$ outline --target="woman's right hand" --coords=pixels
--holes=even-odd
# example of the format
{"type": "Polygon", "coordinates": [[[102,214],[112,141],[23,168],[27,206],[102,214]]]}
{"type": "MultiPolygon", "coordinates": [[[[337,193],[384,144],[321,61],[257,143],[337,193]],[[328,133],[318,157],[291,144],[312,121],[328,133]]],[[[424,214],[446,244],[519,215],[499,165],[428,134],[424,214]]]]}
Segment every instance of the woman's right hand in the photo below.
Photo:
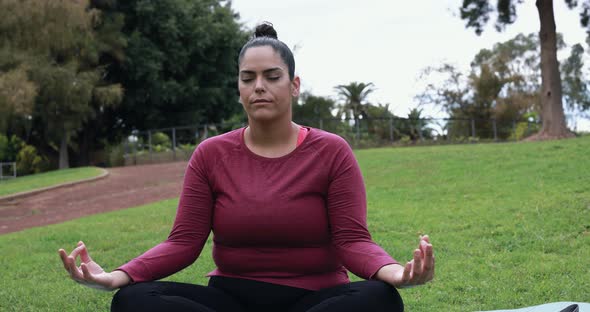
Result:
{"type": "Polygon", "coordinates": [[[85,286],[96,289],[110,291],[124,286],[130,283],[131,281],[130,277],[123,271],[115,271],[108,273],[103,270],[102,267],[92,260],[83,242],[79,241],[75,249],[68,256],[64,249],[59,249],[59,254],[66,270],[70,275],[73,280],[85,286]],[[76,258],[80,255],[81,264],[79,268],[76,264],[76,258]]]}

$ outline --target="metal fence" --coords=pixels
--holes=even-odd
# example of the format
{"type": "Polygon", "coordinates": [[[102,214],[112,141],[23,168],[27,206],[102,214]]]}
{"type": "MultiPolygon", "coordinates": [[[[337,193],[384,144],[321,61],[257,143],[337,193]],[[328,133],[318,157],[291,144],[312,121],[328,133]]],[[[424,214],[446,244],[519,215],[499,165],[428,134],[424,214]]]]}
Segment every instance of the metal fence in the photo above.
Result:
{"type": "MultiPolygon", "coordinates": [[[[496,142],[517,141],[538,131],[540,127],[540,123],[530,120],[461,119],[437,118],[417,119],[397,118],[343,119],[329,118],[319,118],[294,121],[299,124],[325,130],[339,135],[349,142],[353,148],[362,148],[384,146],[390,146],[473,143],[482,142],[496,142]]],[[[239,123],[227,123],[205,124],[138,131],[134,131],[122,142],[125,165],[130,165],[165,162],[189,159],[195,147],[204,139],[245,126],[245,122],[239,123]]]]}
{"type": "Polygon", "coordinates": [[[0,162],[0,180],[12,179],[17,177],[16,164],[15,162],[0,162]]]}

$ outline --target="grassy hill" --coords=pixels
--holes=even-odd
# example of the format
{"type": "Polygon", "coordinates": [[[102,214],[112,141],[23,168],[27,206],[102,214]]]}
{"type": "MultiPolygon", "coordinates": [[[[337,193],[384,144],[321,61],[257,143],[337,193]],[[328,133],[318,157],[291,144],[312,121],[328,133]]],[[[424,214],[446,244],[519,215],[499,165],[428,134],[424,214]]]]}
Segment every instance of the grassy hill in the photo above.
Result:
{"type": "MultiPolygon", "coordinates": [[[[421,233],[429,234],[435,247],[437,270],[435,280],[426,286],[401,290],[408,311],[468,311],[515,308],[557,301],[590,301],[590,137],[561,141],[526,143],[471,145],[362,150],[357,152],[367,188],[369,209],[369,227],[375,240],[400,261],[408,261],[421,233]]],[[[58,248],[65,247],[69,252],[79,239],[84,240],[95,260],[110,271],[166,238],[172,223],[177,200],[169,200],[150,205],[88,217],[61,224],[0,236],[0,294],[2,311],[108,310],[112,294],[83,288],[67,278],[57,254],[58,248]]],[[[206,284],[205,274],[213,269],[209,240],[198,262],[168,280],[206,284]]]]}
{"type": "Polygon", "coordinates": [[[4,196],[27,191],[54,186],[60,184],[82,180],[98,176],[104,172],[101,169],[96,167],[81,167],[61,170],[57,170],[43,173],[26,176],[0,181],[0,196],[4,196]]]}

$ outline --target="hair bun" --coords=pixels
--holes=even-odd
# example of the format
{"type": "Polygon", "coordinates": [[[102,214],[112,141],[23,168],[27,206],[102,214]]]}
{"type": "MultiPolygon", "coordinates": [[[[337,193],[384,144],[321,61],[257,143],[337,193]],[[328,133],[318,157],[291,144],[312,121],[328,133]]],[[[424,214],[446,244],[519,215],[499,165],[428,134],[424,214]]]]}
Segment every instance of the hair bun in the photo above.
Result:
{"type": "Polygon", "coordinates": [[[277,33],[273,26],[273,24],[269,22],[264,22],[256,27],[254,36],[255,38],[264,37],[268,37],[273,38],[278,40],[277,33]]]}

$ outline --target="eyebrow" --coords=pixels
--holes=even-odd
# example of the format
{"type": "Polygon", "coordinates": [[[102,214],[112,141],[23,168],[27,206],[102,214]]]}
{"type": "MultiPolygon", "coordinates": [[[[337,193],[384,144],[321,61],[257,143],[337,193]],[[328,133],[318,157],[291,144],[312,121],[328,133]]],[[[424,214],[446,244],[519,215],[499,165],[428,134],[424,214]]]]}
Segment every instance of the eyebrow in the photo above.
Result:
{"type": "MultiPolygon", "coordinates": [[[[267,69],[263,71],[263,75],[264,74],[276,71],[281,71],[283,70],[279,67],[275,67],[273,68],[267,69]]],[[[255,74],[255,71],[247,70],[243,70],[239,72],[242,74],[255,74]]]]}

